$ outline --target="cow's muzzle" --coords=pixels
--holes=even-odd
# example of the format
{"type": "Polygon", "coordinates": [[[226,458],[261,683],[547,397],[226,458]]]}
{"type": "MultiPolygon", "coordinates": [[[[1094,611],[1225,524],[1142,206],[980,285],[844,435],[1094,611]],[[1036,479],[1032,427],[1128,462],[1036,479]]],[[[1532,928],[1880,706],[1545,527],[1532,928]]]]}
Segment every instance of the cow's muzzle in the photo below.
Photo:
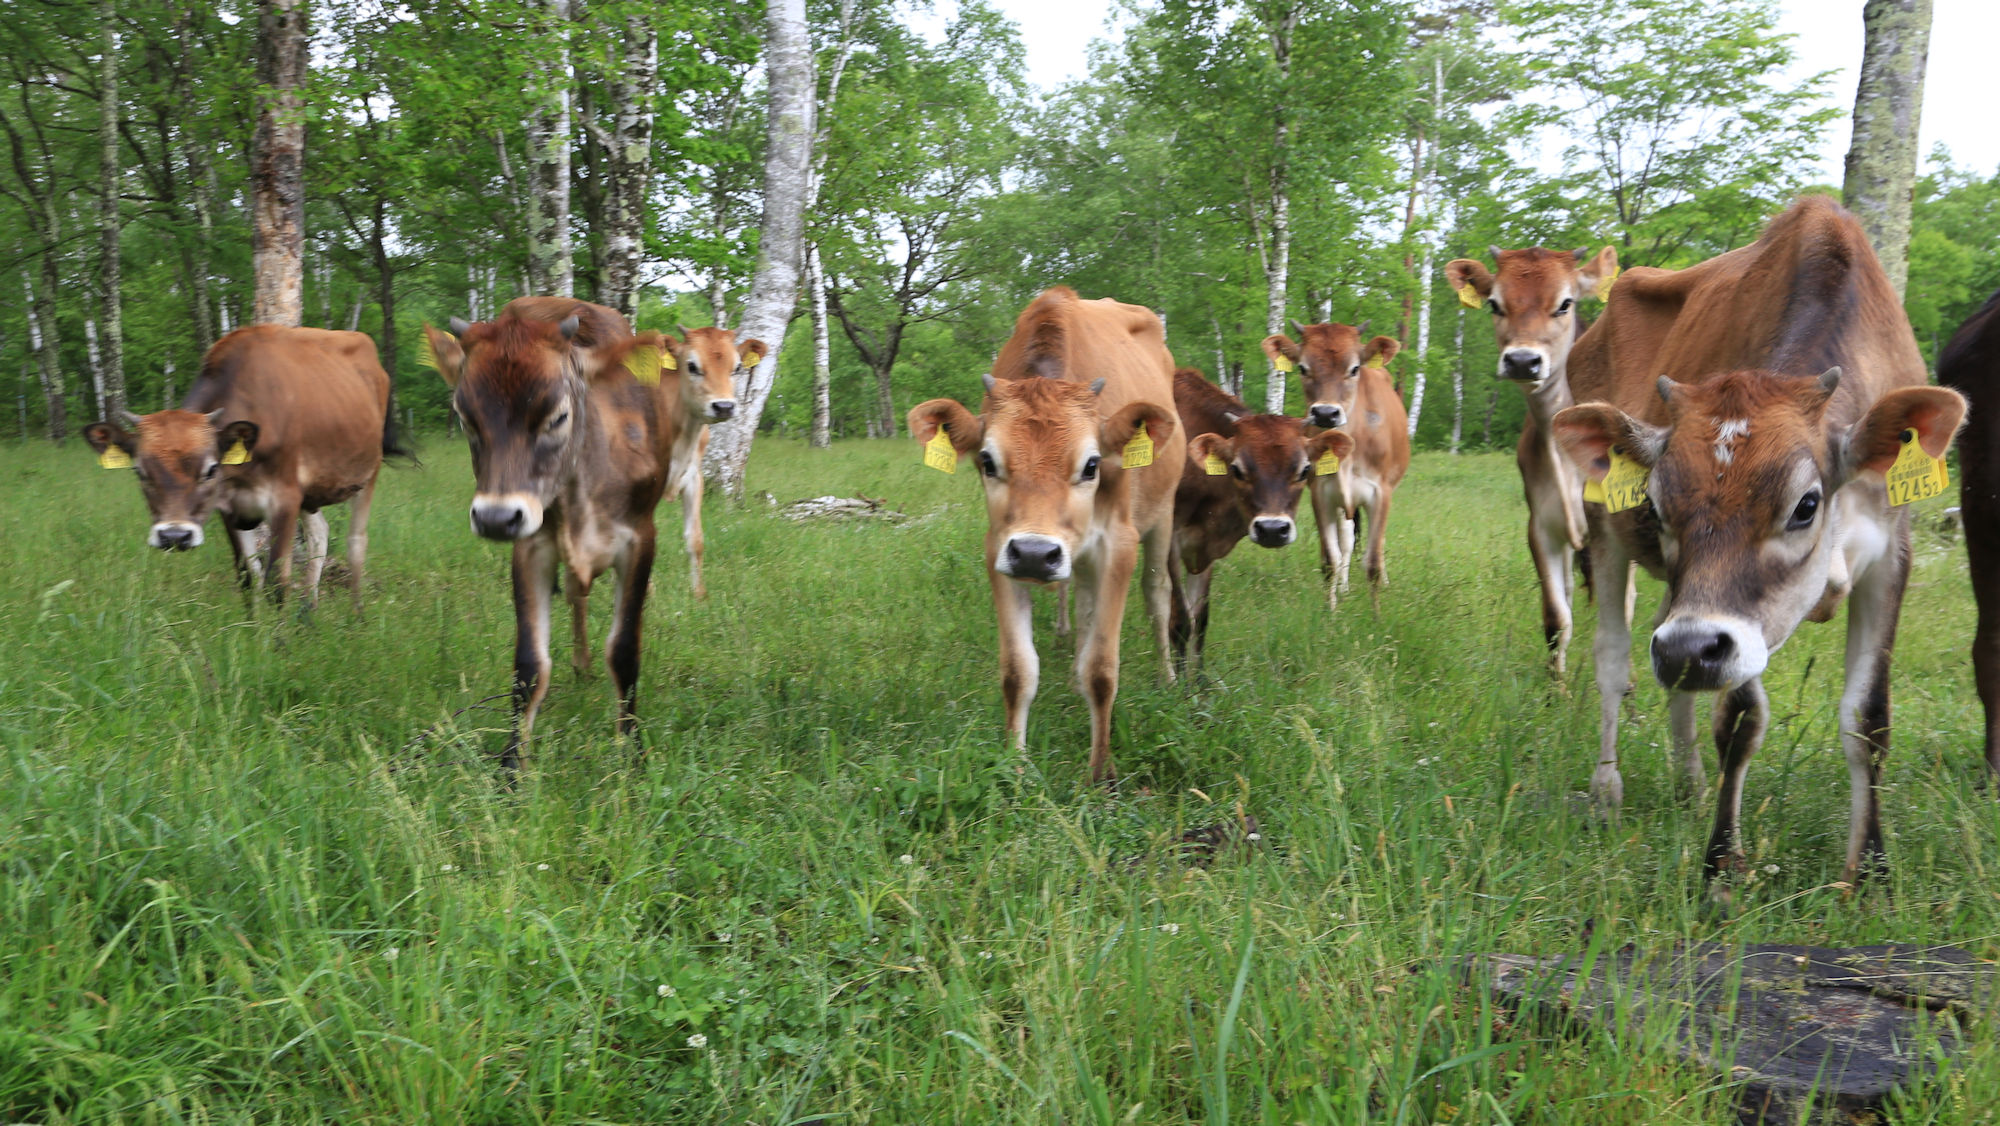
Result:
{"type": "Polygon", "coordinates": [[[1672,617],[1654,632],[1649,648],[1655,676],[1668,689],[1687,691],[1718,691],[1733,688],[1759,676],[1767,666],[1769,653],[1760,628],[1753,623],[1731,617],[1672,617]]]}
{"type": "Polygon", "coordinates": [[[708,414],[713,421],[724,421],[733,417],[737,409],[737,401],[733,399],[714,399],[708,404],[708,414]]]}
{"type": "Polygon", "coordinates": [[[994,566],[999,573],[1018,580],[1038,582],[1057,582],[1067,580],[1071,572],[1071,558],[1061,541],[1045,536],[1025,534],[1010,537],[1002,548],[994,566]]]}
{"type": "Polygon", "coordinates": [[[1284,517],[1258,517],[1251,522],[1250,532],[1252,540],[1261,547],[1272,548],[1284,547],[1294,542],[1296,535],[1296,525],[1292,519],[1284,517]]]}
{"type": "Polygon", "coordinates": [[[201,525],[183,522],[162,522],[152,526],[148,539],[150,546],[167,551],[186,551],[202,545],[204,537],[201,525]]]}
{"type": "Polygon", "coordinates": [[[543,521],[543,506],[538,498],[521,494],[504,494],[495,496],[479,495],[474,498],[470,511],[472,531],[484,538],[500,541],[513,541],[531,536],[539,530],[543,521]]]}
{"type": "Polygon", "coordinates": [[[1339,404],[1314,403],[1309,409],[1308,420],[1311,425],[1325,429],[1339,428],[1345,421],[1345,411],[1339,404]]]}
{"type": "Polygon", "coordinates": [[[1548,369],[1547,359],[1542,351],[1534,349],[1509,349],[1500,358],[1500,376],[1504,379],[1517,382],[1538,382],[1546,377],[1548,369]]]}

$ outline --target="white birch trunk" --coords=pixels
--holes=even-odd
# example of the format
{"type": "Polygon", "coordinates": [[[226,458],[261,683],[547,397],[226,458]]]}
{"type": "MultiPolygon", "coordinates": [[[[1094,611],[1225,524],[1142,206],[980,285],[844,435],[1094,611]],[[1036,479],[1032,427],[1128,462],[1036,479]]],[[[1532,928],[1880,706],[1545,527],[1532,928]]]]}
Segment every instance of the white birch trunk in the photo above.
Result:
{"type": "MultiPolygon", "coordinates": [[[[1291,123],[1281,99],[1274,112],[1273,154],[1269,188],[1271,209],[1270,252],[1265,261],[1267,290],[1266,333],[1275,334],[1283,332],[1289,279],[1290,209],[1288,166],[1291,123]]],[[[1298,20],[1297,6],[1287,6],[1269,27],[1273,55],[1279,74],[1281,91],[1289,77],[1289,60],[1292,33],[1298,20]]],[[[1265,411],[1274,414],[1285,413],[1286,379],[1274,366],[1268,376],[1265,411]]]]}
{"type": "Polygon", "coordinates": [[[739,409],[734,419],[715,426],[704,471],[733,499],[741,500],[751,444],[774,385],[777,363],[789,323],[798,302],[803,253],[805,203],[811,187],[811,160],[815,106],[814,61],[803,0],[767,0],[766,50],[769,94],[763,209],[758,267],[740,321],[740,336],[764,340],[769,350],[738,388],[739,409]]]}
{"type": "Polygon", "coordinates": [[[812,448],[824,449],[830,447],[830,328],[828,320],[824,277],[820,265],[817,246],[809,245],[806,252],[806,270],[811,302],[814,366],[813,385],[813,411],[810,444],[812,448]]]}
{"type": "Polygon", "coordinates": [[[525,124],[528,153],[527,210],[529,287],[535,295],[572,296],[574,285],[570,198],[573,85],[570,44],[571,0],[537,0],[542,16],[542,33],[554,39],[554,56],[540,76],[540,89],[536,91],[537,106],[525,124]]]}
{"type": "Polygon", "coordinates": [[[49,439],[60,443],[66,436],[68,424],[66,394],[60,363],[58,329],[52,297],[54,287],[49,280],[55,276],[55,270],[48,262],[54,251],[44,253],[44,286],[40,297],[25,271],[22,278],[26,300],[25,311],[31,350],[39,361],[38,371],[45,402],[49,439]]]}
{"type": "Polygon", "coordinates": [[[613,86],[614,129],[609,148],[604,267],[599,302],[617,309],[629,319],[636,315],[639,275],[643,257],[644,211],[650,176],[650,160],[654,117],[653,104],[658,66],[656,31],[649,17],[637,15],[627,17],[623,57],[613,86]]]}
{"type": "Polygon", "coordinates": [[[1907,280],[1912,204],[1918,155],[1918,138],[1933,0],[1868,0],[1864,6],[1865,45],[1855,103],[1851,146],[1846,158],[1842,203],[1857,215],[1898,295],[1904,292],[1907,280]]]}
{"type": "Polygon", "coordinates": [[[1457,455],[1461,451],[1464,415],[1464,308],[1460,307],[1457,311],[1455,330],[1452,385],[1453,393],[1453,419],[1450,448],[1452,454],[1457,455]]]}
{"type": "Polygon", "coordinates": [[[94,317],[86,317],[84,324],[87,358],[91,373],[94,404],[97,418],[104,419],[111,417],[107,409],[104,372],[98,325],[94,317]]]}
{"type": "Polygon", "coordinates": [[[1416,329],[1416,367],[1408,419],[1408,433],[1412,438],[1416,434],[1424,403],[1430,354],[1429,350],[1430,320],[1435,254],[1427,231],[1421,256],[1419,298],[1416,329]]]}
{"type": "Polygon", "coordinates": [[[117,0],[102,0],[101,13],[103,39],[100,87],[100,136],[101,152],[100,261],[104,321],[103,364],[99,369],[101,382],[100,405],[106,407],[104,418],[125,406],[125,381],[123,360],[121,167],[119,129],[121,118],[118,63],[117,0]]]}
{"type": "Polygon", "coordinates": [[[307,75],[306,4],[301,0],[260,0],[255,67],[259,91],[251,170],[251,206],[253,231],[254,323],[296,326],[302,324],[304,221],[303,161],[305,118],[301,90],[307,75]]]}

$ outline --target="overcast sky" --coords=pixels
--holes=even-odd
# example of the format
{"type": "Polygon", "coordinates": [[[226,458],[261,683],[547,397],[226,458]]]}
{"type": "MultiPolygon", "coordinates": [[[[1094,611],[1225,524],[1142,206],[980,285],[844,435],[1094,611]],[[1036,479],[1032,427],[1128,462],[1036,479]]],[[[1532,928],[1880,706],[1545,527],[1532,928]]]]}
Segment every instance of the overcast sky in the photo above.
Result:
{"type": "MultiPolygon", "coordinates": [[[[1992,95],[1995,45],[2000,43],[2000,4],[1992,0],[1936,0],[1920,136],[1920,155],[1926,160],[1933,146],[1944,142],[1959,165],[1990,175],[2000,168],[2000,128],[1995,127],[1992,95]]],[[[1836,72],[1827,95],[1845,112],[1828,133],[1820,179],[1838,184],[1849,135],[1849,121],[1863,39],[1862,0],[1784,0],[1780,30],[1796,35],[1794,45],[1800,56],[1796,77],[1827,70],[1836,72]]],[[[998,7],[1020,24],[1027,54],[1029,79],[1045,89],[1084,75],[1089,42],[1107,36],[1106,21],[1113,8],[1112,0],[998,0],[998,7]]]]}

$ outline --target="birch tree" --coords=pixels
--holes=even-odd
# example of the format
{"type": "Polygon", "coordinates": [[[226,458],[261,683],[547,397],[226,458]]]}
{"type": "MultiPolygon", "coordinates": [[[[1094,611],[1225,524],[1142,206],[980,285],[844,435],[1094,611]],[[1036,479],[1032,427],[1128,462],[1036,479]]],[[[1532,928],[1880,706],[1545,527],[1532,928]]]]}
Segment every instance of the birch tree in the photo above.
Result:
{"type": "Polygon", "coordinates": [[[119,42],[116,0],[103,0],[100,9],[103,42],[100,69],[100,280],[104,324],[100,373],[107,417],[125,407],[124,336],[122,305],[122,237],[121,187],[122,171],[120,129],[122,119],[118,71],[119,42]]]}
{"type": "Polygon", "coordinates": [[[1933,0],[1868,0],[1864,7],[1865,44],[1855,102],[1851,145],[1846,157],[1842,202],[1858,216],[1899,296],[1907,285],[1912,205],[1917,169],[1918,139],[1933,0]]]}
{"type": "Polygon", "coordinates": [[[633,10],[622,18],[623,31],[610,84],[612,125],[607,135],[597,138],[605,152],[605,194],[602,267],[597,294],[597,302],[619,310],[629,319],[636,315],[640,267],[643,261],[646,205],[650,180],[658,58],[658,32],[649,12],[633,10]]]}
{"type": "Polygon", "coordinates": [[[528,285],[536,295],[571,296],[575,290],[570,208],[573,80],[570,42],[573,0],[534,0],[539,17],[535,34],[545,42],[550,55],[538,63],[539,74],[534,80],[534,104],[526,124],[528,200],[528,285]]]}
{"type": "Polygon", "coordinates": [[[740,323],[739,336],[764,340],[770,350],[738,386],[739,410],[733,419],[716,425],[704,470],[733,500],[742,498],[744,471],[754,437],[775,381],[777,360],[799,296],[803,254],[805,202],[810,188],[815,105],[814,63],[803,0],[767,0],[765,52],[769,98],[764,165],[764,200],[757,268],[740,323]]]}
{"type": "Polygon", "coordinates": [[[254,293],[253,323],[299,326],[303,319],[304,184],[303,175],[305,121],[301,91],[307,72],[306,7],[302,0],[259,0],[256,63],[258,116],[253,141],[251,187],[254,293]]]}

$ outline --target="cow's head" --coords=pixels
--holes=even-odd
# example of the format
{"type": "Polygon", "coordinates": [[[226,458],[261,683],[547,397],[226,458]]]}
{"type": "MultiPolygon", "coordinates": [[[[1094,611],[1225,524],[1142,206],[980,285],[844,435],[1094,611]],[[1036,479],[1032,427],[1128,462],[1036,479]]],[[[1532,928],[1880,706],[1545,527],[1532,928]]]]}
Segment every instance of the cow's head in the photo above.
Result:
{"type": "Polygon", "coordinates": [[[1577,307],[1584,299],[1605,299],[1619,271],[1615,248],[1606,246],[1592,258],[1586,248],[1564,253],[1537,247],[1513,251],[1489,248],[1498,269],[1491,274],[1482,263],[1469,259],[1452,260],[1446,267],[1447,280],[1467,306],[1484,307],[1493,314],[1496,340],[1500,352],[1498,377],[1535,388],[1565,372],[1567,356],[1578,333],[1577,307]]]}
{"type": "Polygon", "coordinates": [[[596,381],[629,378],[622,365],[634,347],[665,347],[662,336],[651,332],[586,346],[577,339],[579,319],[575,314],[555,324],[508,313],[496,321],[468,325],[454,319],[450,335],[425,325],[432,360],[453,392],[452,405],[464,428],[472,455],[477,489],[469,512],[474,532],[491,540],[518,540],[535,534],[574,468],[583,444],[589,385],[596,381]]]}
{"type": "Polygon", "coordinates": [[[954,400],[938,399],[918,405],[907,415],[910,432],[920,442],[930,441],[942,426],[960,456],[973,456],[983,479],[988,511],[987,559],[992,571],[1021,581],[1054,582],[1069,579],[1077,553],[1091,533],[1095,503],[1103,469],[1121,468],[1125,446],[1142,427],[1157,447],[1170,438],[1177,423],[1172,409],[1145,402],[1130,403],[1100,421],[1096,402],[1103,380],[1089,385],[1043,378],[997,381],[989,376],[981,414],[976,416],[954,400]]]}
{"type": "Polygon", "coordinates": [[[245,420],[225,421],[225,410],[204,413],[170,409],[141,417],[122,410],[112,420],[92,423],[82,431],[89,446],[103,458],[108,450],[117,449],[133,464],[152,517],[147,544],[165,550],[188,550],[204,543],[203,524],[222,498],[223,475],[233,470],[224,462],[247,462],[260,434],[258,424],[245,420]]]}
{"type": "Polygon", "coordinates": [[[1235,504],[1249,528],[1252,541],[1270,549],[1290,545],[1297,537],[1294,515],[1301,493],[1323,455],[1345,458],[1353,449],[1352,437],[1340,430],[1321,430],[1309,438],[1301,420],[1278,415],[1263,414],[1236,419],[1231,437],[1209,432],[1190,438],[1188,445],[1189,466],[1183,469],[1184,475],[1210,472],[1210,457],[1225,466],[1235,504]]]}
{"type": "Polygon", "coordinates": [[[664,338],[680,378],[666,377],[678,387],[682,405],[688,417],[716,423],[730,419],[737,409],[735,378],[737,372],[753,368],[768,350],[761,341],[754,339],[738,340],[736,334],[724,329],[705,327],[691,330],[680,327],[681,339],[664,338]]]}
{"type": "Polygon", "coordinates": [[[1896,461],[1904,431],[1912,431],[1926,454],[1941,458],[1965,414],[1965,400],[1948,388],[1912,387],[1889,391],[1851,425],[1828,424],[1825,410],[1842,375],[1837,367],[1816,378],[1743,371],[1692,386],[1659,380],[1671,417],[1667,427],[1652,426],[1602,402],[1570,407],[1556,414],[1551,427],[1565,451],[1593,481],[1605,479],[1613,451],[1646,467],[1650,512],[1641,509],[1640,536],[1656,533],[1668,580],[1668,601],[1650,646],[1655,675],[1668,688],[1722,691],[1759,676],[1775,651],[1808,616],[1825,617],[1846,590],[1845,569],[1835,568],[1836,540],[1872,535],[1865,524],[1884,502],[1881,493],[1840,493],[1842,486],[1862,475],[1881,475],[1896,461]]]}
{"type": "Polygon", "coordinates": [[[1297,342],[1281,334],[1267,337],[1261,344],[1266,355],[1275,364],[1282,359],[1298,366],[1307,403],[1306,421],[1315,427],[1330,428],[1344,426],[1351,418],[1362,367],[1386,364],[1401,347],[1391,336],[1365,337],[1365,324],[1359,327],[1329,323],[1302,326],[1294,320],[1293,327],[1300,337],[1297,342]]]}

